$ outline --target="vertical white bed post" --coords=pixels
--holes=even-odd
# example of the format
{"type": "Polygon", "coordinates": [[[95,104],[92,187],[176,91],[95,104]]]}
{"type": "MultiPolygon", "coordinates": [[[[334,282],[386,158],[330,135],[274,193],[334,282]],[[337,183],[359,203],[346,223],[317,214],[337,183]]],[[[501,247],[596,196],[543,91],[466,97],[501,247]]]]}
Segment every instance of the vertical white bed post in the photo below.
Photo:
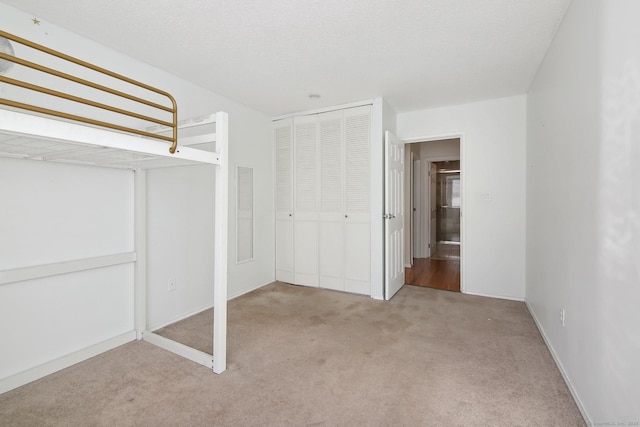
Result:
{"type": "Polygon", "coordinates": [[[218,374],[226,371],[227,301],[227,262],[228,244],[229,172],[228,143],[228,115],[224,112],[217,112],[216,117],[216,151],[219,155],[220,163],[216,168],[215,181],[215,257],[214,264],[215,268],[214,283],[214,317],[213,340],[213,371],[218,374]]]}
{"type": "Polygon", "coordinates": [[[147,235],[146,212],[147,203],[146,176],[146,171],[139,168],[135,170],[134,178],[135,182],[134,201],[134,209],[135,239],[134,243],[136,255],[135,272],[135,310],[135,316],[134,320],[135,324],[136,338],[141,341],[143,332],[146,330],[147,310],[147,264],[146,249],[147,235]]]}

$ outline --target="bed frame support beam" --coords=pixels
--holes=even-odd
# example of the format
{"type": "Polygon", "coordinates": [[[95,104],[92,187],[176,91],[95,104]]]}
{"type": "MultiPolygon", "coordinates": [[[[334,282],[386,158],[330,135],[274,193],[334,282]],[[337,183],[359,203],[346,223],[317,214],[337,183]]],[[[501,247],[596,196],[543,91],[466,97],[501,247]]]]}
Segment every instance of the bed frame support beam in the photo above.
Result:
{"type": "Polygon", "coordinates": [[[226,370],[227,340],[227,292],[228,232],[229,185],[228,148],[228,114],[220,111],[216,116],[216,155],[220,161],[215,166],[214,254],[214,281],[213,285],[214,301],[213,343],[212,354],[208,354],[146,330],[147,295],[146,262],[146,177],[142,171],[137,170],[135,179],[136,197],[136,251],[138,255],[138,262],[136,266],[136,333],[138,338],[212,369],[216,374],[220,374],[226,370]]]}
{"type": "Polygon", "coordinates": [[[82,259],[65,261],[55,263],[32,266],[0,271],[0,285],[1,285],[59,275],[67,274],[94,269],[108,267],[135,262],[137,257],[135,252],[123,253],[82,259]]]}
{"type": "Polygon", "coordinates": [[[205,366],[210,369],[213,367],[213,356],[188,346],[166,338],[149,331],[144,331],[143,336],[144,340],[158,347],[205,366]]]}
{"type": "Polygon", "coordinates": [[[228,115],[224,112],[218,112],[216,116],[216,151],[220,159],[220,164],[216,167],[215,182],[215,250],[214,297],[213,360],[213,371],[218,374],[226,371],[227,319],[227,279],[228,234],[229,182],[228,132],[228,115]]]}
{"type": "Polygon", "coordinates": [[[137,256],[137,260],[135,268],[135,289],[134,293],[135,305],[135,321],[136,339],[141,340],[147,327],[147,250],[146,246],[147,238],[147,198],[146,171],[141,169],[136,169],[134,179],[135,190],[134,191],[134,228],[135,238],[134,243],[137,256]]]}

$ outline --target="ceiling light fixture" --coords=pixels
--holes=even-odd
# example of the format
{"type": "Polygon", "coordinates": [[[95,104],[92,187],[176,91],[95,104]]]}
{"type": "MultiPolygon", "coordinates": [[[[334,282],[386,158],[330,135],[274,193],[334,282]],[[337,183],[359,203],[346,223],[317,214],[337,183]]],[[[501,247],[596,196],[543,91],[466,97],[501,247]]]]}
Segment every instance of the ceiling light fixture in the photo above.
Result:
{"type": "MultiPolygon", "coordinates": [[[[4,38],[5,37],[0,37],[0,52],[11,56],[15,56],[15,54],[12,46],[8,39],[4,38]]],[[[13,62],[4,59],[0,59],[0,75],[4,75],[10,70],[13,65],[13,62]]]]}

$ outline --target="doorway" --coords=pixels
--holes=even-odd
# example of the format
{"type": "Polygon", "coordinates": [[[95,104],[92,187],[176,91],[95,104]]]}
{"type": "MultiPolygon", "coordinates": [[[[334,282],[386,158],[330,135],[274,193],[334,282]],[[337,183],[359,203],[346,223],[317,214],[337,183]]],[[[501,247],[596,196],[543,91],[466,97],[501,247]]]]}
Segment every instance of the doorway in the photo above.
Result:
{"type": "Polygon", "coordinates": [[[460,158],[460,138],[413,143],[406,146],[410,159],[412,183],[406,187],[405,199],[412,205],[407,207],[413,216],[410,227],[405,233],[405,237],[413,251],[405,261],[405,284],[460,292],[461,249],[462,173],[460,158]]]}

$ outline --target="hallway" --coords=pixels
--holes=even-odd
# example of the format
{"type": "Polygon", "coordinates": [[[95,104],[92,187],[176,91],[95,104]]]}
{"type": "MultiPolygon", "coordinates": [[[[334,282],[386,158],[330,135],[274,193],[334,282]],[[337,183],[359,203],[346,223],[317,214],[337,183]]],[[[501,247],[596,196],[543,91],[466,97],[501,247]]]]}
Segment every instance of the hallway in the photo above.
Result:
{"type": "Polygon", "coordinates": [[[460,292],[460,258],[444,259],[422,258],[415,258],[414,263],[412,268],[405,268],[405,284],[459,292],[460,292]]]}

